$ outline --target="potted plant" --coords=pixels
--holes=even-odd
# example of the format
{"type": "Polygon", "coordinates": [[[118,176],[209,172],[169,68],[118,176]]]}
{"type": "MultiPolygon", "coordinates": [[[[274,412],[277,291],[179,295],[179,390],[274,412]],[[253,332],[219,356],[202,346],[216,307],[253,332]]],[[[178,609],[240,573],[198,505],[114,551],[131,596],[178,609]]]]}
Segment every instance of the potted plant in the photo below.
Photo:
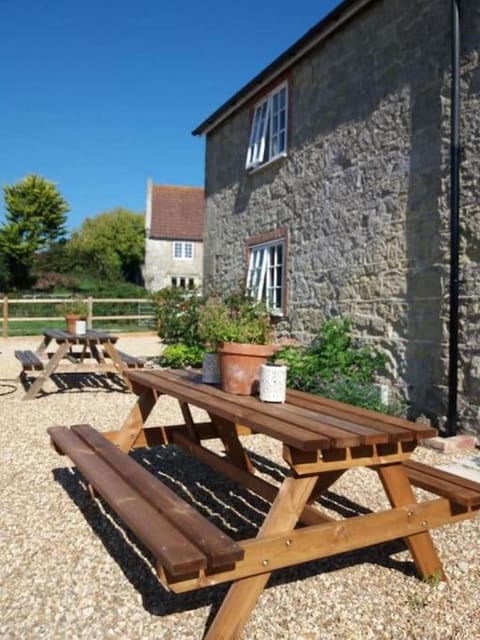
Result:
{"type": "Polygon", "coordinates": [[[86,303],[82,300],[78,298],[72,298],[58,304],[56,308],[59,313],[65,317],[68,332],[73,333],[77,333],[77,328],[76,321],[85,321],[87,317],[87,311],[88,311],[86,303]]]}
{"type": "Polygon", "coordinates": [[[199,334],[210,352],[217,350],[218,354],[222,388],[226,391],[240,395],[254,395],[258,390],[260,368],[276,350],[272,342],[273,336],[270,315],[264,304],[239,293],[222,298],[216,297],[209,298],[199,311],[199,334]]]}

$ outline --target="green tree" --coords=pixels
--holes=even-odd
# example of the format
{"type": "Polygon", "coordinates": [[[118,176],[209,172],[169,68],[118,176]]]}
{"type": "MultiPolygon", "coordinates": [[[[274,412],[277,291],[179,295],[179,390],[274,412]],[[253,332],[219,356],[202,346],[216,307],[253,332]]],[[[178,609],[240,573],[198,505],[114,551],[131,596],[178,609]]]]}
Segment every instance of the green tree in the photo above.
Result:
{"type": "Polygon", "coordinates": [[[124,279],[130,282],[137,283],[141,281],[141,267],[144,257],[144,215],[119,207],[110,211],[104,212],[94,217],[85,219],[80,229],[72,234],[70,241],[66,244],[66,252],[72,267],[79,267],[84,271],[110,281],[124,279]]]}
{"type": "Polygon", "coordinates": [[[54,183],[47,180],[40,176],[32,174],[12,185],[3,186],[6,213],[5,222],[0,229],[0,248],[8,276],[8,288],[24,288],[31,284],[33,277],[32,272],[36,253],[49,248],[51,244],[63,237],[65,233],[66,214],[69,210],[69,206],[60,193],[54,183]]]}

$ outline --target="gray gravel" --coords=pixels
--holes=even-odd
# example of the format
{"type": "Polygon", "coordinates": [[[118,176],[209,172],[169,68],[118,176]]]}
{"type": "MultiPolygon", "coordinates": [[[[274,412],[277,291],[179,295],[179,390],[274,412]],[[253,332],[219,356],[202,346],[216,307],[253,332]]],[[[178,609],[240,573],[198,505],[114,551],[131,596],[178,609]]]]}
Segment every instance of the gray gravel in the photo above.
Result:
{"type": "MultiPolygon", "coordinates": [[[[36,348],[37,339],[0,339],[0,473],[1,495],[0,524],[0,639],[58,639],[201,639],[208,618],[219,604],[226,589],[222,586],[182,595],[170,594],[156,581],[148,553],[101,503],[89,499],[81,480],[66,458],[59,457],[50,447],[45,429],[54,424],[90,423],[101,431],[119,427],[136,398],[118,385],[99,385],[99,377],[84,377],[81,390],[67,384],[60,390],[50,382],[44,395],[30,402],[21,402],[23,391],[15,380],[20,368],[13,356],[14,348],[36,348]]],[[[415,578],[413,563],[402,542],[396,542],[277,572],[261,597],[242,637],[246,639],[363,640],[373,639],[474,640],[480,637],[480,518],[436,530],[433,535],[450,582],[431,585],[415,578]]],[[[233,537],[253,536],[266,504],[226,481],[213,477],[208,469],[187,459],[181,451],[158,449],[135,453],[138,459],[182,495],[194,501],[233,537]]],[[[371,508],[388,507],[375,474],[361,469],[348,474],[334,486],[332,498],[348,513],[362,504],[371,508]]],[[[281,477],[283,466],[278,446],[262,436],[253,436],[249,446],[260,463],[263,477],[281,477]],[[267,465],[264,456],[273,461],[267,465]]],[[[162,348],[155,336],[120,337],[121,349],[138,356],[157,356],[162,348]]],[[[181,419],[174,402],[164,397],[149,420],[153,425],[181,419]]],[[[453,458],[419,446],[414,457],[432,464],[443,464],[453,458]]]]}

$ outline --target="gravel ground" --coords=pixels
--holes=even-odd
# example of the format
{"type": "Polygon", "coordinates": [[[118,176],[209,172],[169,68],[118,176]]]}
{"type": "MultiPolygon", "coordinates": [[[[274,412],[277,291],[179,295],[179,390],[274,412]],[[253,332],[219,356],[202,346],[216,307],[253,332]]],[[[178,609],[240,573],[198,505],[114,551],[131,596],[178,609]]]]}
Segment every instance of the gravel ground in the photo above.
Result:
{"type": "MultiPolygon", "coordinates": [[[[118,429],[136,398],[118,384],[106,383],[102,376],[83,376],[81,389],[59,379],[62,389],[50,382],[41,397],[22,403],[23,390],[16,380],[20,368],[12,353],[17,348],[35,348],[39,340],[26,338],[0,339],[0,473],[1,493],[0,526],[0,639],[57,639],[200,640],[206,624],[219,606],[226,588],[221,586],[181,595],[169,594],[155,579],[150,556],[100,501],[91,501],[76,471],[50,448],[46,432],[47,426],[88,422],[100,430],[118,429]]],[[[243,639],[364,640],[372,639],[473,640],[480,638],[480,517],[433,531],[433,536],[450,581],[430,585],[416,578],[411,557],[402,542],[398,541],[275,573],[244,630],[243,639]]],[[[265,509],[265,503],[227,481],[212,477],[210,470],[189,460],[179,449],[138,451],[135,456],[183,496],[190,499],[233,537],[253,536],[265,509]]],[[[350,514],[362,505],[372,508],[388,507],[376,476],[366,470],[354,470],[334,484],[330,504],[334,516],[350,514]]],[[[276,444],[261,436],[253,436],[249,447],[264,476],[277,481],[285,468],[276,444]]],[[[158,356],[161,346],[155,336],[120,337],[119,348],[136,356],[158,356]]],[[[164,397],[148,421],[157,425],[181,419],[174,402],[164,397]]],[[[432,464],[442,464],[454,458],[419,446],[414,457],[432,464]]]]}

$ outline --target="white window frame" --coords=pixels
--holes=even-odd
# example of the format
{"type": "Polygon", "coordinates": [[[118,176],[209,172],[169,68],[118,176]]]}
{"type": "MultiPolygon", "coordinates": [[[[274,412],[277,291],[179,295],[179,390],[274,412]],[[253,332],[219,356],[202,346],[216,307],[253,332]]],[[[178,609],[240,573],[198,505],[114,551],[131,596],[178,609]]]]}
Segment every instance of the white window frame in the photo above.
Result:
{"type": "Polygon", "coordinates": [[[172,247],[172,256],[173,260],[193,260],[194,256],[194,247],[192,242],[178,241],[174,241],[172,247]]]}
{"type": "Polygon", "coordinates": [[[279,240],[271,241],[249,247],[249,260],[247,276],[247,291],[254,299],[265,302],[267,307],[272,314],[277,315],[283,315],[284,300],[285,268],[285,240],[279,240]],[[279,271],[281,275],[279,279],[279,271]]]}
{"type": "Polygon", "coordinates": [[[171,276],[171,286],[175,288],[180,288],[184,290],[190,290],[195,288],[195,279],[190,276],[171,276]]]}
{"type": "Polygon", "coordinates": [[[255,106],[246,161],[246,170],[252,170],[287,154],[288,112],[288,83],[284,82],[272,91],[255,106]]]}

